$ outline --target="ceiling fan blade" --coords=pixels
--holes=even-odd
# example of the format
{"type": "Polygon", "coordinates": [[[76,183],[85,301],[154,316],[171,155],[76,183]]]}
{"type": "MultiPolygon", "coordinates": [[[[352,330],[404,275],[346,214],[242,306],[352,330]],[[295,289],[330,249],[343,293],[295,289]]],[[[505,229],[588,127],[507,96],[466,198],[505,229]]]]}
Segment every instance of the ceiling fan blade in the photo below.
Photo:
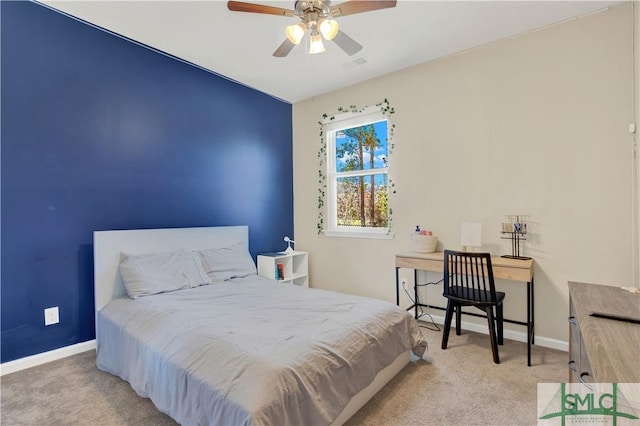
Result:
{"type": "Polygon", "coordinates": [[[292,17],[295,16],[295,11],[288,9],[264,5],[249,3],[234,1],[228,1],[228,8],[230,11],[245,12],[258,13],[292,17]]]}
{"type": "Polygon", "coordinates": [[[288,38],[285,38],[284,42],[279,46],[273,54],[273,56],[278,57],[284,57],[288,55],[295,45],[295,44],[291,42],[288,38]]]}
{"type": "Polygon", "coordinates": [[[342,16],[388,8],[392,8],[396,6],[397,0],[391,0],[359,1],[347,1],[334,6],[331,9],[331,14],[335,17],[342,16]]]}
{"type": "Polygon", "coordinates": [[[358,52],[362,49],[362,45],[361,45],[343,32],[343,31],[339,30],[333,40],[338,46],[350,56],[358,52]]]}

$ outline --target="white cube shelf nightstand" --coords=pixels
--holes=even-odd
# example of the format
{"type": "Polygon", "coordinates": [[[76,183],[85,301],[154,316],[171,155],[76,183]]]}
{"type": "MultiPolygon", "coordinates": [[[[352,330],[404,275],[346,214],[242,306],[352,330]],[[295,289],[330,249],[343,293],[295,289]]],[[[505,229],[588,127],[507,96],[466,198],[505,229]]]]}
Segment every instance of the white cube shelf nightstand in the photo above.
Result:
{"type": "Polygon", "coordinates": [[[278,252],[261,254],[257,256],[257,264],[258,274],[263,277],[279,281],[285,283],[309,287],[308,272],[308,256],[307,252],[298,251],[294,251],[290,253],[282,253],[278,252]],[[280,274],[278,271],[278,264],[282,265],[280,274]],[[283,274],[283,278],[278,278],[283,274]]]}

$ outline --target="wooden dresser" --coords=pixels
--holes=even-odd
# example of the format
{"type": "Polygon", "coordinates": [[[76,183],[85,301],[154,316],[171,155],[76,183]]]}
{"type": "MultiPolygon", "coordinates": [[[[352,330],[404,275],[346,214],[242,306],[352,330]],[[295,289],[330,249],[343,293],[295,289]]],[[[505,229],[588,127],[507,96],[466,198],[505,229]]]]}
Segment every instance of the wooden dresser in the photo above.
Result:
{"type": "Polygon", "coordinates": [[[569,282],[570,308],[569,382],[612,383],[640,383],[640,324],[589,316],[594,311],[640,318],[640,295],[625,291],[618,287],[573,282],[569,282]]]}

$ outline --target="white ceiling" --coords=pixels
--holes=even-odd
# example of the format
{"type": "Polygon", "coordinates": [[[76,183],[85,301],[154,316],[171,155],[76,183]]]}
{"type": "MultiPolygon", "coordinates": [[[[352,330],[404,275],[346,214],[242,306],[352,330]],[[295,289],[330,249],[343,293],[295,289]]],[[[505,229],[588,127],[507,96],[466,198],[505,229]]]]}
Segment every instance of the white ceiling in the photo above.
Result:
{"type": "MultiPolygon", "coordinates": [[[[45,4],[88,22],[177,57],[271,95],[292,103],[413,65],[577,17],[623,2],[617,1],[425,1],[399,0],[395,8],[346,16],[337,19],[340,29],[365,47],[351,58],[332,42],[325,42],[327,52],[310,56],[303,45],[299,45],[285,58],[272,57],[272,52],[283,42],[285,26],[298,22],[298,18],[228,11],[225,1],[146,0],[140,1],[118,0],[42,0],[45,4]]],[[[294,1],[257,1],[251,2],[293,9],[294,1]]]]}

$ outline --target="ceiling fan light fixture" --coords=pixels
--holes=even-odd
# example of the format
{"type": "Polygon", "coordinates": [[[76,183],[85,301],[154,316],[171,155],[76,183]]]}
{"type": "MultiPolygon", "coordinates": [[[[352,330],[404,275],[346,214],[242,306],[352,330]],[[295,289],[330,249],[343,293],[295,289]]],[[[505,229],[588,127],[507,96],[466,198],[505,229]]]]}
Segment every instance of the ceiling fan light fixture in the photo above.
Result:
{"type": "Polygon", "coordinates": [[[321,53],[325,52],[325,48],[323,44],[321,35],[319,33],[315,32],[310,35],[309,50],[309,54],[314,54],[321,53]]]}
{"type": "Polygon", "coordinates": [[[286,27],[286,36],[293,44],[298,45],[304,36],[307,29],[305,24],[301,22],[286,27]]]}
{"type": "Polygon", "coordinates": [[[332,19],[328,18],[321,21],[319,28],[321,33],[326,40],[332,40],[337,34],[339,29],[337,21],[332,19]]]}
{"type": "Polygon", "coordinates": [[[244,12],[291,17],[296,17],[301,21],[296,24],[286,27],[286,38],[274,52],[272,56],[281,58],[287,56],[296,45],[300,44],[305,35],[309,32],[309,54],[321,53],[325,51],[323,39],[332,41],[350,57],[364,48],[358,43],[338,28],[338,24],[334,19],[334,15],[340,19],[344,16],[396,7],[397,0],[360,0],[356,1],[344,0],[339,4],[332,7],[333,0],[294,0],[294,10],[261,4],[248,3],[244,1],[228,0],[226,5],[231,12],[244,12]]]}

